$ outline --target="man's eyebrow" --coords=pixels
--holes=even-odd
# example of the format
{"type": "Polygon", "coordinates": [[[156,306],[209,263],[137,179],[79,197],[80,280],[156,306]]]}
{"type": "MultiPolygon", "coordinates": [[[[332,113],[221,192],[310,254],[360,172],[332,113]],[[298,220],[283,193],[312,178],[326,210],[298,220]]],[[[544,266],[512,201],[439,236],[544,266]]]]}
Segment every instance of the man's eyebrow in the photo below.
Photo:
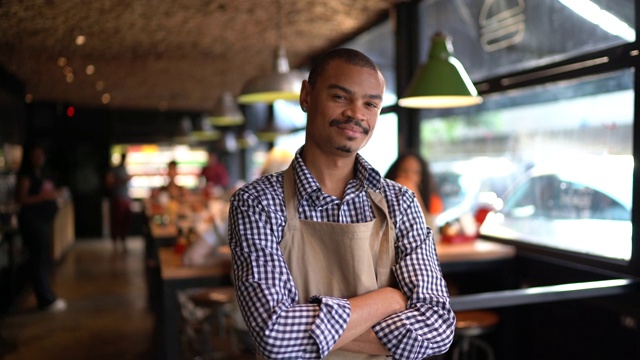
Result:
{"type": "MultiPolygon", "coordinates": [[[[337,89],[342,91],[349,95],[353,95],[353,91],[341,85],[333,83],[332,83],[328,85],[329,90],[330,89],[337,89]]],[[[378,94],[366,94],[365,97],[371,99],[382,100],[382,95],[378,94]]]]}

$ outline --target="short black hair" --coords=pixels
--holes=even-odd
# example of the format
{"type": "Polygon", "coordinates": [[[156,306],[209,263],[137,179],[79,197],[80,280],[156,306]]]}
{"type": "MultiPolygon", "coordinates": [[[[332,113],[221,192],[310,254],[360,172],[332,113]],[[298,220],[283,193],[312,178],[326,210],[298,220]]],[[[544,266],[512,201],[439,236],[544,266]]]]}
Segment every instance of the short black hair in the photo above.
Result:
{"type": "Polygon", "coordinates": [[[367,56],[361,52],[354,49],[346,48],[338,48],[328,51],[319,57],[313,66],[309,74],[308,81],[312,88],[314,87],[318,79],[324,72],[328,65],[335,60],[339,60],[351,65],[369,69],[379,72],[381,72],[378,66],[367,56]]]}

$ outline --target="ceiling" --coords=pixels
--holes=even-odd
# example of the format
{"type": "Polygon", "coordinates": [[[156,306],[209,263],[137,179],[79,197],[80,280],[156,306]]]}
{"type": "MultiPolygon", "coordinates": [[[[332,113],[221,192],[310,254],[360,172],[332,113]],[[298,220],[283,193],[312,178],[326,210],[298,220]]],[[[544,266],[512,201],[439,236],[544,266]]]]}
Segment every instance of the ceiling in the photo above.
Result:
{"type": "Polygon", "coordinates": [[[291,67],[296,68],[309,63],[313,56],[338,45],[385,19],[398,0],[215,0],[182,0],[168,1],[146,0],[46,0],[24,1],[0,0],[0,65],[20,79],[34,101],[63,102],[83,106],[133,109],[211,111],[221,91],[228,90],[237,96],[246,80],[258,74],[273,71],[274,54],[279,38],[286,49],[291,67]],[[77,35],[85,35],[84,45],[76,45],[77,35]],[[66,66],[57,64],[60,57],[67,58],[66,66]],[[86,69],[90,65],[94,66],[94,74],[88,75],[86,69]],[[110,97],[108,104],[103,103],[104,93],[110,97]],[[69,83],[65,71],[72,74],[73,80],[69,83]]]}

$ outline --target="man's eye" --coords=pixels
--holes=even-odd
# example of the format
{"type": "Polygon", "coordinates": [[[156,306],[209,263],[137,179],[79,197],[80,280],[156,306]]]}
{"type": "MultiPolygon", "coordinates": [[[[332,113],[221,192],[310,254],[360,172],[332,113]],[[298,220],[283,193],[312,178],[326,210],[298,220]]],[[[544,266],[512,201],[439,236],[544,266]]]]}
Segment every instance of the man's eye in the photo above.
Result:
{"type": "Polygon", "coordinates": [[[377,103],[367,103],[367,107],[368,106],[372,108],[377,109],[379,107],[377,103]]]}

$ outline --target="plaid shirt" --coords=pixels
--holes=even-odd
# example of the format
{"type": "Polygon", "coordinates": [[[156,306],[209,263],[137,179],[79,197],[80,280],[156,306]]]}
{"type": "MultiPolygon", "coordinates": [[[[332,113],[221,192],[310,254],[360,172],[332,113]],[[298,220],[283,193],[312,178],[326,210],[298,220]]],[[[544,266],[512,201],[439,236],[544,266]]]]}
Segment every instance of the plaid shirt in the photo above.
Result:
{"type": "MultiPolygon", "coordinates": [[[[233,258],[233,271],[240,309],[261,354],[267,359],[318,359],[326,356],[346,327],[352,309],[347,299],[319,295],[312,300],[298,305],[298,293],[279,247],[286,222],[283,171],[262,177],[238,190],[231,199],[229,223],[229,240],[233,258]]],[[[413,193],[405,187],[384,178],[358,154],[356,160],[355,178],[348,183],[342,200],[324,193],[303,163],[298,149],[293,165],[300,219],[325,222],[358,223],[372,221],[375,216],[365,188],[380,190],[384,196],[396,231],[396,265],[393,270],[401,290],[408,300],[407,310],[390,316],[373,326],[375,334],[396,359],[419,359],[445,352],[453,340],[455,317],[449,305],[449,294],[438,261],[431,231],[425,224],[423,215],[413,193]]]]}

